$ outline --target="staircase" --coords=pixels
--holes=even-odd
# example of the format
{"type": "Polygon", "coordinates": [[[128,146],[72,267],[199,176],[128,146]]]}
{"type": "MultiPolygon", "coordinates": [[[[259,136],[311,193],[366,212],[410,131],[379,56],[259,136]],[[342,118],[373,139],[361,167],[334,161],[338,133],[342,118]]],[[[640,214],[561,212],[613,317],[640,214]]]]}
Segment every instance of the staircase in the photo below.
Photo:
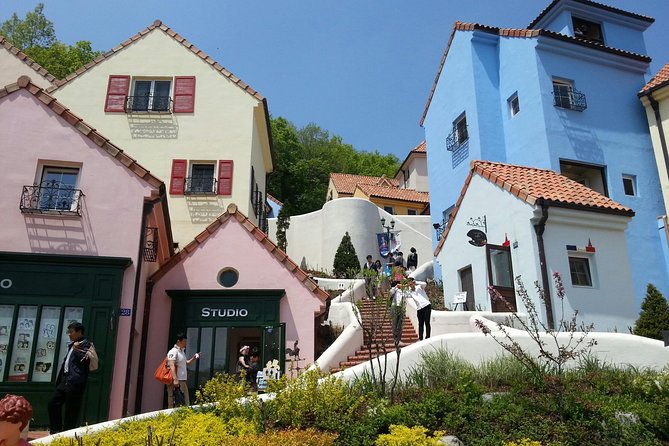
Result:
{"type": "MultiPolygon", "coordinates": [[[[384,353],[384,345],[386,353],[395,351],[388,305],[386,300],[379,299],[377,300],[367,300],[361,301],[359,308],[365,340],[362,346],[353,355],[349,355],[346,361],[340,362],[339,367],[330,369],[330,373],[335,373],[345,369],[370,360],[369,349],[370,344],[372,348],[372,353],[371,357],[374,358],[384,353]],[[371,333],[374,339],[371,343],[366,339],[371,333]]],[[[418,341],[418,337],[414,328],[409,318],[405,315],[403,319],[401,340],[398,346],[403,347],[418,341]]]]}

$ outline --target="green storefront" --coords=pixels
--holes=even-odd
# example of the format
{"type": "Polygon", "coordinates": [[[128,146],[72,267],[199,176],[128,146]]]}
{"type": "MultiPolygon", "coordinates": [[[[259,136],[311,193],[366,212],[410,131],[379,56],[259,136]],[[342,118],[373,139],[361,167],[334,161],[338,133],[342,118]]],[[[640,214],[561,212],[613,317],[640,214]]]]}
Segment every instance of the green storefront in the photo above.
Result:
{"type": "Polygon", "coordinates": [[[11,393],[22,395],[30,401],[34,410],[33,426],[48,426],[47,404],[54,390],[56,377],[67,351],[67,325],[73,321],[82,322],[86,329],[85,337],[94,342],[100,361],[99,370],[90,374],[82,407],[81,424],[94,423],[107,420],[117,332],[118,314],[124,271],[131,263],[130,258],[14,253],[0,252],[0,394],[11,393]]]}
{"type": "Polygon", "coordinates": [[[200,360],[192,362],[188,370],[188,384],[192,396],[196,389],[217,373],[228,374],[235,373],[239,348],[243,345],[248,345],[260,353],[261,365],[276,358],[280,362],[281,370],[285,370],[285,323],[280,322],[280,302],[285,294],[285,290],[168,290],[167,294],[173,299],[170,326],[170,344],[168,348],[172,346],[178,332],[185,333],[188,337],[186,350],[188,357],[196,352],[201,352],[200,360]]]}

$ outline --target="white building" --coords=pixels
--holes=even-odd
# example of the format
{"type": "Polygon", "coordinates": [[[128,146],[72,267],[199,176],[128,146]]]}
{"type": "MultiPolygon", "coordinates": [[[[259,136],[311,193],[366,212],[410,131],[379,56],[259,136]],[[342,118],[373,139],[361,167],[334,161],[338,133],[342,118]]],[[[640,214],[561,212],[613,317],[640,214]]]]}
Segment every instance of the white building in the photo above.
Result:
{"type": "Polygon", "coordinates": [[[515,278],[520,275],[542,318],[549,325],[558,325],[563,317],[560,301],[557,297],[552,277],[555,272],[561,273],[566,295],[564,299],[564,320],[569,320],[574,310],[579,310],[579,322],[594,323],[597,331],[617,330],[625,331],[635,320],[635,306],[629,256],[624,232],[635,212],[578,183],[550,170],[482,161],[472,161],[470,171],[435,253],[441,268],[446,303],[452,302],[455,292],[466,291],[469,310],[509,311],[503,302],[490,300],[488,286],[500,292],[512,309],[522,312],[528,311],[516,296],[517,288],[515,278]],[[549,298],[546,305],[541,302],[535,288],[536,281],[545,289],[549,298]]]}

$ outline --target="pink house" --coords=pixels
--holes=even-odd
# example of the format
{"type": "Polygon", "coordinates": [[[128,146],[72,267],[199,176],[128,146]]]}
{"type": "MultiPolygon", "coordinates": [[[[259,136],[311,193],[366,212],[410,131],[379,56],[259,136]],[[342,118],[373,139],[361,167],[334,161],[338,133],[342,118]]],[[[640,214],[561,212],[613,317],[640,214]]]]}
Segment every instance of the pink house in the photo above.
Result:
{"type": "Polygon", "coordinates": [[[240,345],[248,345],[259,351],[262,364],[277,358],[282,364],[282,371],[289,373],[297,367],[303,368],[314,361],[316,330],[315,319],[325,311],[328,295],[257,227],[249,218],[240,212],[235,204],[230,204],[225,212],[149,278],[148,286],[152,289],[147,352],[144,379],[141,408],[142,412],[161,408],[163,403],[163,386],[152,378],[153,369],[163,358],[178,332],[184,332],[188,335],[187,355],[202,351],[201,359],[189,365],[189,387],[195,388],[207,380],[215,373],[234,373],[240,345]],[[294,347],[296,343],[300,350],[299,360],[284,364],[287,346],[294,347]]]}
{"type": "Polygon", "coordinates": [[[0,393],[15,393],[28,397],[35,409],[35,425],[46,424],[46,403],[50,397],[57,372],[67,350],[66,326],[73,320],[84,321],[87,337],[95,342],[101,361],[99,370],[91,375],[84,403],[82,422],[95,422],[121,416],[129,410],[136,388],[146,278],[173,254],[164,184],[89,125],[24,76],[17,82],[0,89],[0,147],[3,171],[0,181],[1,230],[0,235],[0,393]]]}

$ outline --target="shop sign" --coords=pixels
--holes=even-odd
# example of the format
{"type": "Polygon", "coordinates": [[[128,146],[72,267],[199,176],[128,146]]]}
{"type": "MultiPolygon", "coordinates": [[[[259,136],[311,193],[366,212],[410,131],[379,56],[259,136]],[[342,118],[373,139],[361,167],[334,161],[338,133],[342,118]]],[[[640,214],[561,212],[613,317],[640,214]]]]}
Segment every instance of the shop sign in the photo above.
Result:
{"type": "Polygon", "coordinates": [[[233,309],[235,308],[229,308],[225,309],[217,308],[203,307],[201,310],[201,318],[243,318],[248,316],[249,312],[247,309],[243,308],[233,309]]]}

